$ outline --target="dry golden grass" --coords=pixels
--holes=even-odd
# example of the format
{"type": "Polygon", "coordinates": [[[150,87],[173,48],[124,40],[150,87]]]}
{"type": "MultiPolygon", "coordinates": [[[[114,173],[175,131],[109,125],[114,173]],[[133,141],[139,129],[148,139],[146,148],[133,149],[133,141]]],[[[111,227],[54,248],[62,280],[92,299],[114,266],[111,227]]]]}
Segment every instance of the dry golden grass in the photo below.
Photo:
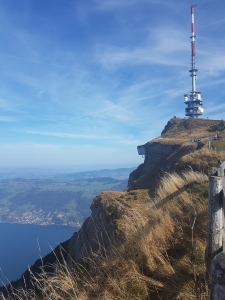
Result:
{"type": "Polygon", "coordinates": [[[217,166],[218,159],[222,160],[223,162],[225,159],[225,153],[221,152],[217,153],[211,151],[210,152],[206,146],[197,151],[189,153],[188,153],[181,158],[177,164],[177,167],[181,169],[183,168],[187,168],[187,166],[190,166],[193,170],[201,172],[208,174],[209,170],[213,167],[217,166]]]}
{"type": "Polygon", "coordinates": [[[220,123],[220,120],[197,119],[193,119],[191,118],[187,119],[183,119],[173,118],[168,123],[164,129],[162,133],[162,137],[165,138],[174,138],[178,137],[179,139],[196,138],[202,138],[212,134],[212,132],[209,132],[209,128],[212,126],[220,123]]]}
{"type": "Polygon", "coordinates": [[[183,188],[187,185],[193,182],[201,182],[199,183],[205,182],[209,179],[208,178],[204,173],[195,172],[191,171],[184,171],[180,174],[176,173],[165,173],[164,177],[161,179],[160,183],[156,192],[156,201],[158,202],[162,202],[168,195],[172,195],[176,192],[183,188]]]}
{"type": "MultiPolygon", "coordinates": [[[[118,194],[117,201],[123,211],[123,216],[118,221],[118,230],[123,231],[126,238],[120,246],[115,246],[111,240],[111,252],[105,255],[98,254],[95,258],[86,258],[83,265],[74,263],[74,268],[69,267],[65,261],[55,266],[56,271],[54,275],[46,273],[37,276],[33,275],[33,282],[35,289],[14,291],[15,297],[0,297],[0,299],[44,299],[115,300],[140,300],[155,299],[160,300],[187,299],[197,299],[201,293],[201,300],[208,299],[208,293],[205,269],[204,256],[207,214],[207,176],[201,173],[186,171],[179,175],[167,173],[161,180],[155,194],[154,199],[150,199],[147,191],[126,192],[118,194]],[[194,235],[192,240],[192,225],[195,218],[194,235]]],[[[105,193],[105,208],[109,204],[105,193]]]]}

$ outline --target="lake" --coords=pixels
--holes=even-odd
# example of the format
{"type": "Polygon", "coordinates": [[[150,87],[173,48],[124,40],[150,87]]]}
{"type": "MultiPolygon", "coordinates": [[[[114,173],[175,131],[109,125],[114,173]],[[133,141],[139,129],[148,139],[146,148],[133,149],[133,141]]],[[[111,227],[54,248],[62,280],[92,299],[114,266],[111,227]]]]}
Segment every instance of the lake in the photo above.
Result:
{"type": "Polygon", "coordinates": [[[41,257],[43,257],[47,254],[59,244],[69,239],[75,231],[79,231],[79,228],[66,226],[59,226],[51,225],[45,226],[25,224],[10,224],[0,223],[0,287],[4,281],[4,283],[8,283],[4,277],[6,277],[10,281],[18,279],[29,266],[33,265],[35,261],[41,257]]]}

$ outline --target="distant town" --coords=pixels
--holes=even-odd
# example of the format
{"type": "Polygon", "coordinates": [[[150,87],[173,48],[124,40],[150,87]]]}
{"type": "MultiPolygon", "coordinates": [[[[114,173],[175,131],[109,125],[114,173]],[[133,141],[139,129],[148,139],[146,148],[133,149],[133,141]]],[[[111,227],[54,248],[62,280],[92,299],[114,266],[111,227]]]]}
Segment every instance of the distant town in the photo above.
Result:
{"type": "MultiPolygon", "coordinates": [[[[39,225],[57,225],[77,227],[81,227],[84,221],[91,213],[90,206],[93,199],[98,193],[102,191],[125,190],[127,186],[127,179],[117,179],[109,177],[85,178],[75,178],[81,176],[85,177],[93,175],[108,175],[108,170],[99,171],[95,174],[92,172],[85,172],[77,174],[59,176],[58,180],[36,179],[25,179],[21,178],[7,179],[0,180],[0,223],[34,224],[39,225]]],[[[110,170],[110,173],[115,176],[125,178],[130,170],[122,169],[110,170]]]]}
{"type": "MultiPolygon", "coordinates": [[[[11,223],[24,224],[45,225],[59,225],[64,226],[81,227],[82,223],[83,222],[75,221],[65,221],[66,217],[63,213],[56,211],[55,211],[51,213],[46,213],[42,210],[41,209],[37,211],[35,210],[31,210],[31,209],[21,213],[19,213],[15,211],[11,211],[8,209],[3,207],[2,209],[0,206],[0,223],[11,223]]],[[[67,215],[69,215],[68,212],[67,215]]]]}

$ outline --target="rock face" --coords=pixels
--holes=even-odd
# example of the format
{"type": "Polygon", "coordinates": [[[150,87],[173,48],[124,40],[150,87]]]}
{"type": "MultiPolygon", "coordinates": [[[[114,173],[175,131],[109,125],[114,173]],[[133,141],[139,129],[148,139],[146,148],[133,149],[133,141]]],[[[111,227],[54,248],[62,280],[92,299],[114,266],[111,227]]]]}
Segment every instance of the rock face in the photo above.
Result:
{"type": "Polygon", "coordinates": [[[185,160],[188,166],[196,170],[197,161],[192,160],[190,154],[198,150],[205,149],[199,156],[200,157],[204,155],[208,145],[208,137],[210,130],[214,125],[219,123],[220,121],[216,120],[194,119],[182,119],[174,118],[169,120],[160,137],[156,138],[142,146],[145,150],[145,158],[144,163],[131,173],[129,177],[128,184],[128,189],[150,189],[153,195],[160,177],[164,172],[179,171],[185,168],[185,160]],[[188,160],[188,155],[190,156],[188,160]]]}
{"type": "Polygon", "coordinates": [[[103,192],[95,197],[91,205],[91,216],[86,219],[83,225],[80,230],[73,235],[70,241],[68,248],[69,255],[74,262],[80,262],[82,258],[87,257],[91,258],[97,254],[103,255],[111,251],[112,245],[118,245],[121,241],[123,237],[118,230],[116,223],[116,217],[113,216],[113,211],[123,211],[123,206],[122,202],[118,200],[122,193],[118,192],[103,192]]]}
{"type": "MultiPolygon", "coordinates": [[[[154,170],[158,169],[159,171],[163,169],[167,169],[169,165],[168,163],[167,165],[167,160],[171,155],[179,150],[181,146],[180,144],[165,144],[158,142],[149,142],[151,143],[147,143],[144,145],[145,151],[145,159],[143,164],[141,165],[135,170],[130,174],[128,182],[128,188],[133,189],[139,188],[137,181],[139,179],[143,176],[150,172],[150,171],[155,172],[154,170]]],[[[145,187],[148,188],[148,186],[145,187]]]]}
{"type": "Polygon", "coordinates": [[[92,203],[91,208],[92,212],[90,217],[86,219],[82,227],[78,232],[74,234],[70,240],[68,248],[69,255],[72,259],[68,258],[68,263],[70,266],[74,262],[82,263],[82,259],[88,257],[88,259],[94,259],[108,256],[108,254],[113,254],[115,249],[122,245],[132,237],[133,237],[138,230],[142,230],[148,221],[147,214],[152,211],[149,205],[150,197],[147,190],[139,191],[109,192],[103,192],[96,196],[92,203]]]}
{"type": "Polygon", "coordinates": [[[178,151],[181,145],[178,144],[178,145],[163,144],[158,142],[152,142],[154,143],[150,143],[146,144],[146,154],[145,158],[143,171],[146,172],[148,172],[153,166],[153,168],[158,165],[161,164],[162,161],[166,161],[169,156],[178,151]]]}
{"type": "Polygon", "coordinates": [[[177,143],[174,143],[171,141],[166,140],[166,142],[163,140],[159,141],[159,138],[158,141],[149,142],[144,145],[145,149],[145,158],[144,163],[131,173],[129,177],[128,184],[128,189],[137,189],[142,188],[149,189],[153,190],[156,186],[156,182],[163,172],[172,171],[175,167],[178,158],[184,155],[195,151],[198,146],[198,144],[189,145],[186,141],[183,144],[182,141],[177,141],[177,143]]]}

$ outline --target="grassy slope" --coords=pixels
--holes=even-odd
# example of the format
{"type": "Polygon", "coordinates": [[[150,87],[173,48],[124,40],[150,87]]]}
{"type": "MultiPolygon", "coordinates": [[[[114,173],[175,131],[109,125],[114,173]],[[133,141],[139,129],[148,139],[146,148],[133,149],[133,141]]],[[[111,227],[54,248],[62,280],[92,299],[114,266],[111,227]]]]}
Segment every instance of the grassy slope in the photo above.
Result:
{"type": "MultiPolygon", "coordinates": [[[[118,247],[111,242],[111,253],[105,254],[104,249],[90,260],[85,261],[88,268],[84,269],[81,265],[74,265],[74,270],[67,268],[66,264],[61,263],[58,267],[58,275],[52,277],[45,273],[33,281],[41,287],[40,299],[98,299],[106,300],[117,299],[179,299],[195,299],[196,295],[201,293],[202,300],[208,298],[204,260],[204,256],[207,215],[207,177],[201,174],[190,171],[182,174],[182,178],[175,174],[165,176],[161,182],[154,199],[150,199],[147,189],[128,192],[115,193],[115,200],[107,198],[107,191],[101,198],[105,213],[109,215],[109,221],[113,223],[123,240],[122,244],[118,247]],[[123,214],[117,218],[113,217],[109,207],[113,203],[123,214]],[[196,217],[193,241],[191,227],[196,217]]],[[[35,299],[35,291],[22,290],[19,299],[26,295],[31,299],[35,299]]]]}
{"type": "MultiPolygon", "coordinates": [[[[123,242],[118,247],[111,240],[111,253],[105,253],[104,249],[99,253],[86,260],[83,266],[74,264],[74,269],[68,269],[67,264],[59,264],[56,277],[45,273],[37,279],[34,278],[34,283],[40,287],[41,293],[40,299],[77,299],[82,300],[89,299],[114,300],[175,299],[199,299],[200,294],[202,299],[209,299],[206,271],[204,261],[204,254],[206,242],[208,179],[207,175],[209,167],[217,165],[217,154],[207,151],[207,145],[203,143],[202,147],[191,152],[186,152],[182,149],[169,158],[173,164],[173,172],[176,168],[180,175],[173,173],[166,173],[160,179],[153,195],[149,189],[140,189],[113,194],[105,192],[99,199],[105,213],[123,242]],[[115,216],[115,206],[121,214],[115,216]],[[185,173],[181,170],[187,169],[185,173]],[[193,172],[192,169],[200,172],[193,172]]],[[[200,129],[195,130],[196,138],[206,139],[208,134],[208,122],[197,123],[200,129]]],[[[180,130],[180,136],[174,137],[185,142],[189,139],[194,125],[192,119],[190,128],[180,130]]],[[[165,139],[166,143],[173,142],[174,134],[177,134],[177,130],[170,126],[160,139],[165,139]]],[[[28,299],[37,299],[34,291],[22,290],[19,299],[28,294],[28,299]]],[[[143,165],[137,169],[141,176],[143,165]]],[[[210,121],[210,127],[218,122],[210,121]]],[[[143,178],[151,182],[151,176],[143,178]]],[[[178,125],[184,128],[179,118],[178,125]]],[[[220,155],[220,159],[225,159],[220,155]]]]}

